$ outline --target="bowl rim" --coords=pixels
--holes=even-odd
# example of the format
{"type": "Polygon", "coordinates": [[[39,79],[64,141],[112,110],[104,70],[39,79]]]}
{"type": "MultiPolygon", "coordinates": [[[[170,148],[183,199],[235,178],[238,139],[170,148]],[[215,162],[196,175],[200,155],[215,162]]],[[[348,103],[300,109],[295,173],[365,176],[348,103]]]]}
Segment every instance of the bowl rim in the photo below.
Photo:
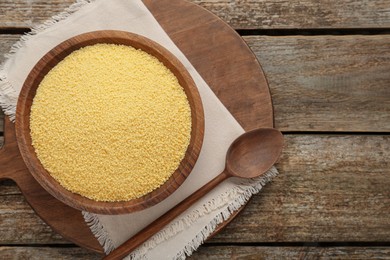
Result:
{"type": "Polygon", "coordinates": [[[79,34],[64,41],[53,48],[42,57],[31,70],[24,83],[19,96],[16,111],[15,127],[18,146],[23,159],[27,167],[37,182],[54,197],[66,204],[76,209],[96,213],[114,215],[135,212],[148,208],[162,201],[179,188],[191,172],[199,156],[203,142],[204,132],[204,113],[201,98],[195,83],[185,66],[169,51],[161,45],[146,37],[126,31],[110,30],[102,30],[79,34]],[[36,155],[32,142],[30,132],[30,118],[31,106],[37,89],[44,76],[60,61],[74,51],[83,47],[98,43],[109,43],[129,45],[137,49],[141,49],[157,58],[174,73],[185,92],[191,108],[191,133],[190,142],[184,156],[177,169],[165,183],[153,191],[139,198],[126,201],[108,202],[96,201],[75,193],[71,192],[58,183],[42,165],[36,155]]]}

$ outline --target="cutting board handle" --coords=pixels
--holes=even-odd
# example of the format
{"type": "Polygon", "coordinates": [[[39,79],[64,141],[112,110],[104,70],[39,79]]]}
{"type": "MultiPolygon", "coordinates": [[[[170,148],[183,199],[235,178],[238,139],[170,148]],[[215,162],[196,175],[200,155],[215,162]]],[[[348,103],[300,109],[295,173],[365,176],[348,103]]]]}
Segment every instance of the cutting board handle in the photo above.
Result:
{"type": "Polygon", "coordinates": [[[5,116],[4,123],[4,144],[0,151],[0,179],[10,179],[16,182],[19,187],[19,182],[24,178],[25,174],[26,168],[19,152],[15,134],[15,125],[11,122],[7,116],[5,116]]]}
{"type": "Polygon", "coordinates": [[[9,179],[14,181],[19,187],[23,194],[30,189],[30,186],[38,185],[35,180],[31,175],[28,170],[19,151],[15,131],[15,124],[11,122],[9,118],[5,115],[4,124],[4,144],[0,151],[0,179],[9,179]]]}

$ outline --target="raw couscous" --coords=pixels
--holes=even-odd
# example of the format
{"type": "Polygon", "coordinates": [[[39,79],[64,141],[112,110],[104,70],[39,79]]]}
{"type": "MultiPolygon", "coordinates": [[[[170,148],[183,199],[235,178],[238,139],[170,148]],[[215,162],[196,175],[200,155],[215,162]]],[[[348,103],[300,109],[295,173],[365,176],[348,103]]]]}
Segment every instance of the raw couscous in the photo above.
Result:
{"type": "Polygon", "coordinates": [[[183,158],[190,141],[191,125],[191,112],[187,97],[174,74],[156,58],[141,50],[137,50],[129,46],[109,44],[96,44],[76,50],[58,64],[47,74],[38,87],[31,110],[30,125],[32,142],[38,158],[46,170],[64,187],[70,191],[97,201],[125,201],[140,197],[154,190],[163,184],[174,172],[183,158]]]}

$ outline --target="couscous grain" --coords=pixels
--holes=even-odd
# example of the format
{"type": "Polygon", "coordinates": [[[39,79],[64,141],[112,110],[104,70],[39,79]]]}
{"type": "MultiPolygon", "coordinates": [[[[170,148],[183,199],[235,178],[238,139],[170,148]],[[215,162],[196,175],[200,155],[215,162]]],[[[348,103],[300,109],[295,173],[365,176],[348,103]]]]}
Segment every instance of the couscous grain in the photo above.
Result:
{"type": "Polygon", "coordinates": [[[75,51],[58,64],[45,76],[37,90],[31,110],[30,123],[32,142],[38,158],[46,170],[64,187],[73,192],[97,201],[125,201],[140,197],[154,190],[163,184],[177,168],[184,155],[189,143],[191,130],[191,111],[187,98],[175,75],[156,58],[141,50],[137,50],[129,46],[109,44],[95,44],[75,51]]]}

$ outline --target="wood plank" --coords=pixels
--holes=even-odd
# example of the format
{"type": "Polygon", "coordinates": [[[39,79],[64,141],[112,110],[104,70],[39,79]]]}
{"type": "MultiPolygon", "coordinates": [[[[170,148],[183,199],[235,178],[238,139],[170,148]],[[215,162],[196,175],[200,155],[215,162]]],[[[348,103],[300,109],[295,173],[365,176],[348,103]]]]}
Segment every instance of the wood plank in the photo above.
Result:
{"type": "MultiPolygon", "coordinates": [[[[17,244],[69,244],[69,242],[56,233],[39,218],[27,203],[22,195],[18,194],[19,195],[14,195],[0,196],[0,244],[6,244],[8,245],[17,244]]],[[[2,189],[1,185],[0,189],[2,189]]]]}
{"type": "Polygon", "coordinates": [[[280,162],[277,166],[280,172],[279,176],[251,201],[239,216],[211,241],[218,242],[229,242],[233,241],[248,242],[274,242],[279,241],[288,242],[311,241],[319,242],[336,241],[388,241],[390,236],[390,163],[390,136],[352,136],[346,135],[338,136],[316,135],[287,135],[285,148],[280,162]]]}
{"type": "Polygon", "coordinates": [[[311,259],[342,259],[346,258],[351,259],[387,259],[390,253],[390,248],[386,247],[259,247],[249,246],[251,247],[239,246],[219,246],[217,247],[213,246],[211,247],[202,247],[190,257],[187,259],[206,259],[210,260],[231,259],[311,259]]]}
{"type": "MultiPolygon", "coordinates": [[[[325,2],[313,0],[302,0],[297,2],[293,2],[286,0],[266,0],[260,1],[244,0],[238,1],[216,0],[191,0],[191,2],[198,4],[216,14],[234,28],[239,29],[252,29],[256,28],[265,29],[328,28],[386,28],[390,27],[390,5],[389,1],[383,0],[356,0],[344,1],[330,0],[325,2]]],[[[49,2],[41,0],[4,0],[0,2],[0,28],[20,28],[31,27],[43,22],[52,16],[62,11],[71,4],[75,0],[53,0],[49,2]]]]}
{"type": "Polygon", "coordinates": [[[14,182],[10,180],[1,180],[0,183],[0,196],[9,195],[20,195],[20,190],[19,190],[14,182]]]}
{"type": "Polygon", "coordinates": [[[303,36],[283,37],[243,37],[247,42],[260,61],[267,77],[273,100],[276,128],[286,131],[357,131],[384,132],[390,130],[390,35],[377,36],[323,36],[307,37],[303,36]]]}
{"type": "MultiPolygon", "coordinates": [[[[202,247],[195,252],[192,256],[188,257],[189,260],[202,259],[214,260],[231,259],[251,259],[255,260],[260,259],[328,259],[366,259],[388,259],[390,252],[390,247],[287,247],[247,246],[209,246],[202,247]]],[[[100,255],[78,247],[46,247],[42,246],[36,247],[6,247],[0,247],[0,258],[5,259],[61,259],[65,260],[82,259],[101,259],[100,255]]]]}
{"type": "Polygon", "coordinates": [[[13,247],[5,246],[0,248],[0,259],[28,259],[32,260],[49,259],[73,260],[76,259],[91,259],[89,260],[97,259],[101,259],[101,255],[95,253],[83,248],[75,247],[63,247],[65,248],[57,247],[13,247]]]}
{"type": "Polygon", "coordinates": [[[323,259],[329,260],[334,259],[388,259],[390,252],[390,247],[259,247],[249,246],[251,247],[239,246],[210,246],[208,247],[202,247],[190,257],[187,259],[206,259],[210,260],[231,259],[250,259],[254,260],[263,259],[323,259]]]}
{"type": "Polygon", "coordinates": [[[234,1],[220,0],[194,0],[193,2],[197,3],[216,14],[223,19],[234,28],[239,29],[293,29],[298,28],[302,29],[336,28],[382,28],[389,27],[389,14],[390,3],[385,0],[363,0],[341,1],[333,0],[327,1],[303,0],[299,1],[279,0],[252,1],[250,0],[234,1]]]}
{"type": "MultiPolygon", "coordinates": [[[[275,112],[275,123],[277,128],[284,131],[356,131],[385,132],[390,131],[390,76],[390,44],[390,34],[380,36],[318,36],[306,37],[302,36],[286,37],[272,37],[250,36],[244,38],[255,53],[260,61],[267,77],[270,86],[275,112]]],[[[19,39],[19,35],[0,35],[0,53],[7,53],[11,44],[19,39]]]]}
{"type": "MultiPolygon", "coordinates": [[[[314,135],[286,135],[286,147],[280,162],[277,166],[281,174],[264,188],[262,192],[254,197],[240,215],[219,234],[209,242],[228,243],[291,242],[300,242],[304,241],[321,242],[360,241],[367,242],[388,241],[390,234],[390,192],[389,188],[390,184],[390,135],[375,136],[370,135],[356,136],[344,135],[336,136],[314,135]]],[[[33,212],[20,195],[2,195],[0,201],[0,244],[54,244],[68,243],[49,229],[33,212]]],[[[17,193],[16,187],[13,194],[17,193]]]]}
{"type": "Polygon", "coordinates": [[[4,55],[8,53],[9,53],[13,44],[20,39],[21,36],[19,35],[1,34],[0,35],[0,64],[2,64],[5,60],[6,59],[4,55]]]}

